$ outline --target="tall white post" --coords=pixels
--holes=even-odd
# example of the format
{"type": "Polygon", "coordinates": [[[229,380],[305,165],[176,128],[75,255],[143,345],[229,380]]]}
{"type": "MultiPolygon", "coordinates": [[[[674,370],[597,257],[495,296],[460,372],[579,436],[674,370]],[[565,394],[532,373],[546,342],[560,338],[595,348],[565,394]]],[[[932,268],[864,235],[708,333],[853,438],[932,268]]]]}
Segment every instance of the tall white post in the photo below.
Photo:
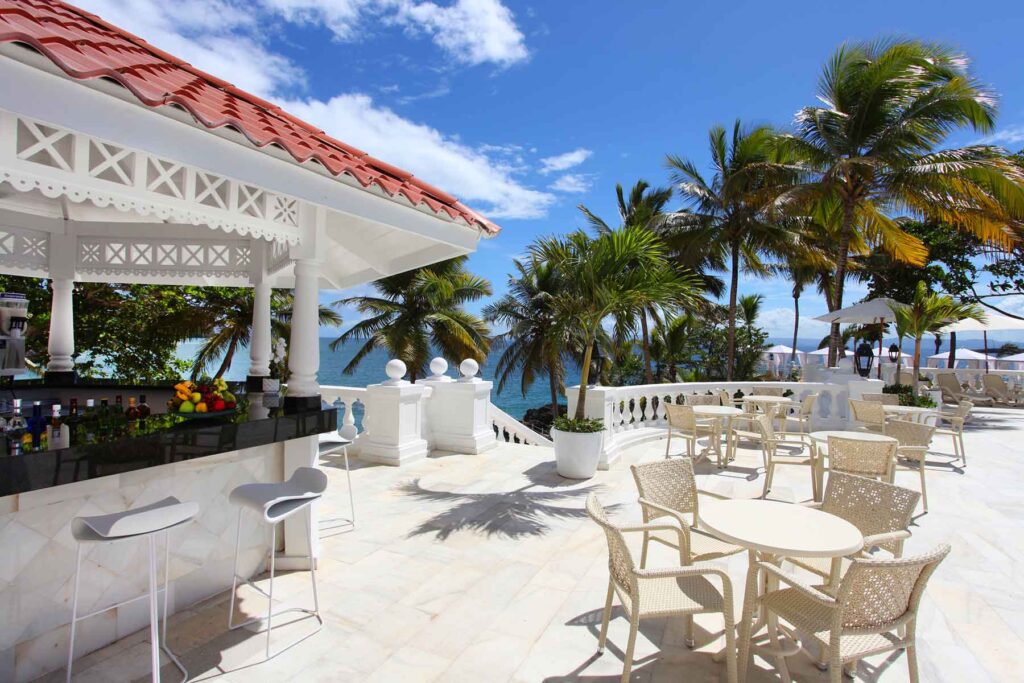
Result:
{"type": "Polygon", "coordinates": [[[248,375],[252,378],[260,378],[269,376],[270,370],[269,366],[271,350],[271,287],[267,281],[263,280],[254,283],[254,303],[252,321],[252,332],[250,346],[250,364],[248,375]]]}
{"type": "Polygon", "coordinates": [[[47,373],[51,376],[55,373],[74,373],[74,337],[73,298],[74,284],[71,279],[63,278],[53,278],[51,282],[52,293],[50,327],[48,346],[49,361],[47,367],[47,373]]]}
{"type": "Polygon", "coordinates": [[[295,405],[308,404],[318,408],[320,391],[317,376],[319,364],[319,305],[318,288],[319,266],[316,260],[300,258],[294,261],[294,273],[295,281],[288,364],[289,370],[288,387],[286,402],[295,405]],[[312,399],[316,400],[298,401],[293,399],[312,399]]]}

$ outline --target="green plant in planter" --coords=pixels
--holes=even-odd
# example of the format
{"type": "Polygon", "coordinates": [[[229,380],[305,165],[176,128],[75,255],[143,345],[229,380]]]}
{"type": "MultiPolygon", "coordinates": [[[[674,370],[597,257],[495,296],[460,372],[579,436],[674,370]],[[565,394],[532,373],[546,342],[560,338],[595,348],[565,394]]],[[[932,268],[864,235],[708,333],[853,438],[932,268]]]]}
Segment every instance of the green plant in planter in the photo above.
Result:
{"type": "Polygon", "coordinates": [[[665,242],[645,225],[627,225],[619,229],[603,231],[593,238],[581,231],[562,236],[543,238],[530,247],[531,255],[539,261],[547,262],[558,271],[566,287],[552,299],[556,325],[563,326],[568,336],[579,339],[583,352],[580,383],[574,418],[581,421],[584,417],[587,387],[592,364],[594,347],[604,320],[612,316],[624,316],[651,305],[691,307],[696,304],[698,280],[695,276],[678,272],[669,260],[665,242]]]}
{"type": "Polygon", "coordinates": [[[554,420],[553,425],[554,429],[565,432],[582,433],[593,433],[603,431],[603,423],[602,419],[590,418],[574,419],[567,416],[560,416],[554,420]]]}

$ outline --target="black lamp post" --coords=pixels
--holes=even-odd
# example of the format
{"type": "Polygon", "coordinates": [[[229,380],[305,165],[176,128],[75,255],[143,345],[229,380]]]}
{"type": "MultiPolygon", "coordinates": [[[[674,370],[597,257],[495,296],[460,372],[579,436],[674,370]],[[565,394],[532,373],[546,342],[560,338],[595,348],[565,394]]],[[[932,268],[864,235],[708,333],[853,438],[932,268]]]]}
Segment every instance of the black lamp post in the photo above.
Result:
{"type": "Polygon", "coordinates": [[[897,344],[893,343],[888,349],[888,355],[890,362],[895,363],[899,360],[900,354],[900,349],[897,344]]]}
{"type": "Polygon", "coordinates": [[[870,344],[866,341],[862,341],[856,349],[854,361],[857,373],[862,377],[868,377],[874,362],[874,353],[870,344]]]}

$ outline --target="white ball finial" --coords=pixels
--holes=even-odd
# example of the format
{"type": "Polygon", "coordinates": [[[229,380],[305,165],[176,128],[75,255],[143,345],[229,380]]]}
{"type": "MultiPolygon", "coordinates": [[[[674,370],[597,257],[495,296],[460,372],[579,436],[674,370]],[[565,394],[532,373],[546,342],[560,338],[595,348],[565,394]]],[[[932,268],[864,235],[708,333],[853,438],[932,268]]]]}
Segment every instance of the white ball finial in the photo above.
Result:
{"type": "Polygon", "coordinates": [[[402,379],[405,375],[407,371],[406,364],[402,361],[398,359],[391,359],[386,365],[385,371],[390,380],[396,382],[402,379]]]}
{"type": "Polygon", "coordinates": [[[449,367],[447,362],[444,358],[436,357],[430,361],[429,368],[433,376],[440,376],[445,374],[449,367]]]}
{"type": "Polygon", "coordinates": [[[459,367],[460,372],[465,379],[470,379],[474,377],[479,370],[479,364],[473,359],[469,358],[462,361],[459,367]]]}

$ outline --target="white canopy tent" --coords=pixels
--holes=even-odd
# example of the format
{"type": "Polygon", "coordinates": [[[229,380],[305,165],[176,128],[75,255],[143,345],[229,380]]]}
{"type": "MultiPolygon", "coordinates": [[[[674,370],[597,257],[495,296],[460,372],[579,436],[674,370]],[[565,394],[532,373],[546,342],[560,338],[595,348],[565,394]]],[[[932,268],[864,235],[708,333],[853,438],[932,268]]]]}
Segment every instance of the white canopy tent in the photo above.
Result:
{"type": "MultiPolygon", "coordinates": [[[[870,325],[868,324],[876,324],[884,328],[885,322],[893,320],[895,308],[905,307],[905,305],[890,298],[880,297],[865,301],[816,317],[815,320],[830,323],[870,325]]],[[[881,359],[883,355],[881,333],[879,339],[877,374],[881,379],[881,359]]]]}
{"type": "MultiPolygon", "coordinates": [[[[941,331],[946,333],[963,332],[982,332],[984,353],[988,355],[988,342],[987,335],[989,331],[999,331],[1024,330],[1024,321],[1004,315],[995,313],[986,313],[984,321],[969,319],[962,320],[944,327],[941,331]]],[[[959,361],[962,352],[958,349],[953,356],[959,361]]],[[[986,373],[989,368],[989,362],[985,361],[985,367],[986,373]]]]}
{"type": "MultiPolygon", "coordinates": [[[[986,361],[991,362],[998,361],[997,357],[976,352],[970,349],[958,349],[955,357],[957,363],[964,362],[966,367],[977,368],[981,368],[986,361]]],[[[949,352],[947,351],[928,356],[927,363],[927,367],[944,367],[948,364],[949,352]]]]}

